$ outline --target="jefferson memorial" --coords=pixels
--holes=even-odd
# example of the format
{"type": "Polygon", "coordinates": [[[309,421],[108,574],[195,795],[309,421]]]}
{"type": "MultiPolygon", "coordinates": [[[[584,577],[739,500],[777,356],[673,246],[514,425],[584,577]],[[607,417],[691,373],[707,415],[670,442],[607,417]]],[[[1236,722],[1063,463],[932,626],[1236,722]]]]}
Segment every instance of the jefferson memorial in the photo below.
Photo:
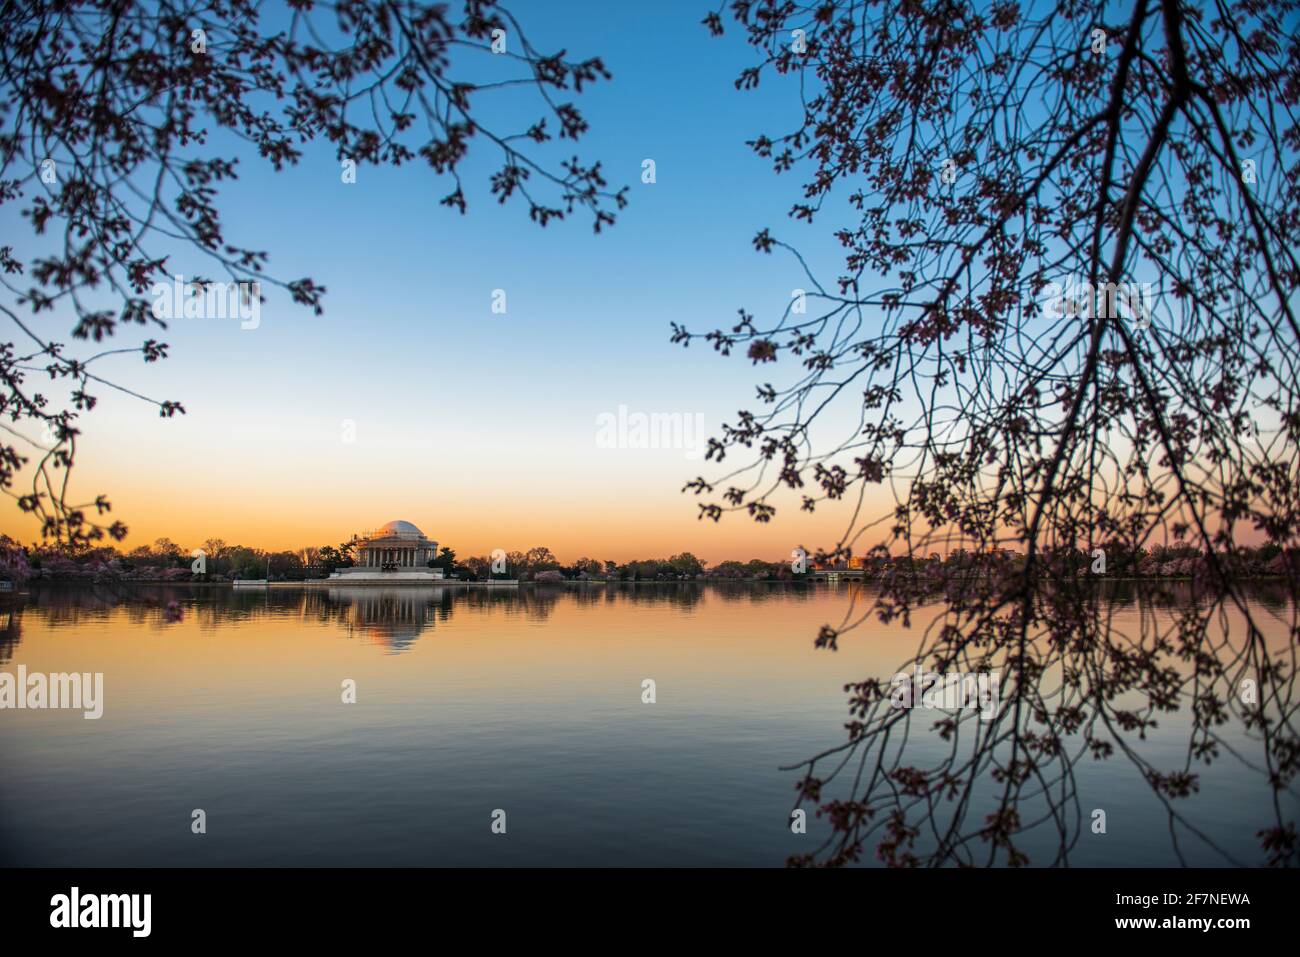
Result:
{"type": "Polygon", "coordinates": [[[347,583],[372,582],[394,583],[438,581],[444,578],[444,569],[427,567],[427,563],[437,555],[438,543],[426,537],[418,527],[408,521],[396,520],[388,522],[377,530],[364,536],[354,536],[352,542],[355,564],[351,567],[338,568],[330,576],[329,581],[347,583]]]}

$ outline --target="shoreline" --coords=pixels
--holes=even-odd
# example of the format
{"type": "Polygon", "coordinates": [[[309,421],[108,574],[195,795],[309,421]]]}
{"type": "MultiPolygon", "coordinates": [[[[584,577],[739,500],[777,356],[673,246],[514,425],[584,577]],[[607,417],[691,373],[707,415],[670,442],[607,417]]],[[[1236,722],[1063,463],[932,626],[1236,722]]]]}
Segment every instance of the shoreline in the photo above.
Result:
{"type": "MultiPolygon", "coordinates": [[[[408,586],[419,587],[556,587],[579,586],[718,584],[735,583],[786,585],[839,584],[880,584],[879,579],[853,577],[831,580],[821,575],[802,579],[709,577],[677,580],[620,580],[616,579],[568,580],[556,582],[521,581],[516,579],[475,581],[456,579],[421,581],[402,579],[392,581],[364,580],[349,582],[325,579],[310,579],[298,581],[203,581],[156,578],[97,580],[91,578],[66,578],[32,579],[15,585],[14,591],[49,585],[180,585],[190,587],[255,589],[259,588],[384,587],[408,586]]],[[[1094,584],[1117,583],[1142,583],[1195,582],[1195,576],[1089,577],[1094,584]]],[[[1241,582],[1268,581],[1290,581],[1289,577],[1283,574],[1239,576],[1233,580],[1241,582]]]]}

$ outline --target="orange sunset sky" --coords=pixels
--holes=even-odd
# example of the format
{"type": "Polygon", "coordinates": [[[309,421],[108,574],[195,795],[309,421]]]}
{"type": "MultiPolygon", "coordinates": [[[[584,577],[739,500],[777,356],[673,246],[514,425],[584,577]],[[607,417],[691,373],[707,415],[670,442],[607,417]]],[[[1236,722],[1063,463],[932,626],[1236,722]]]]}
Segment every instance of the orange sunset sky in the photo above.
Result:
{"type": "MultiPolygon", "coordinates": [[[[761,526],[742,514],[727,514],[720,523],[697,520],[696,497],[680,489],[691,476],[719,474],[719,467],[676,449],[602,448],[597,443],[597,406],[587,414],[549,415],[545,406],[502,414],[475,412],[469,403],[450,402],[431,416],[411,397],[391,412],[344,400],[334,409],[305,408],[295,400],[293,380],[266,379],[259,399],[281,411],[270,418],[229,400],[216,380],[177,382],[163,394],[183,396],[189,414],[164,420],[143,403],[107,391],[96,409],[84,417],[70,500],[86,503],[102,492],[113,502],[112,516],[129,525],[125,550],[166,537],[189,549],[209,538],[275,550],[336,543],[395,518],[409,520],[462,556],[546,545],[567,562],[582,556],[620,561],[690,551],[706,561],[759,558],[781,560],[800,544],[810,549],[834,543],[851,514],[845,506],[828,504],[812,516],[799,510],[797,499],[786,497],[774,521],[761,526]]],[[[0,531],[20,541],[33,543],[40,533],[36,521],[12,504],[0,510],[0,531]]]]}

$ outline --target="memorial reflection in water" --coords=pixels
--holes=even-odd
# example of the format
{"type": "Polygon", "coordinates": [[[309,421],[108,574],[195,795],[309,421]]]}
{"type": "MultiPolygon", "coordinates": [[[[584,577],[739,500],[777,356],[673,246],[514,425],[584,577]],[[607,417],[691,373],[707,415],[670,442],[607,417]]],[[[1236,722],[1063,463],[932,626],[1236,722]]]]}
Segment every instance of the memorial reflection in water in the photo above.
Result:
{"type": "Polygon", "coordinates": [[[430,588],[409,586],[389,588],[337,586],[328,589],[327,598],[330,603],[343,606],[341,618],[350,635],[385,646],[392,652],[406,651],[425,630],[432,627],[437,616],[442,613],[448,598],[447,589],[439,587],[430,588]]]}

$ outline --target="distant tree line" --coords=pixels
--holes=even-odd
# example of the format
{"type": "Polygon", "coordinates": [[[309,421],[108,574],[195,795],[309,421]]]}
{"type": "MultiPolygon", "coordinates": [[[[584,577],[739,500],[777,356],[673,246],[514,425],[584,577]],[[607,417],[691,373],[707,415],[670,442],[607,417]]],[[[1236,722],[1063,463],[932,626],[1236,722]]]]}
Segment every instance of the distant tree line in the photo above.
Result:
{"type": "MultiPolygon", "coordinates": [[[[355,562],[352,543],[276,551],[228,543],[221,539],[209,539],[194,548],[184,548],[167,537],[124,551],[110,546],[72,547],[47,544],[24,546],[5,536],[0,536],[0,578],[23,580],[30,578],[96,578],[229,581],[238,578],[267,578],[289,581],[325,577],[338,568],[351,567],[355,562]]],[[[711,567],[688,551],[662,559],[641,559],[621,563],[584,557],[566,564],[545,546],[491,556],[475,556],[460,560],[452,547],[443,546],[427,566],[442,569],[448,577],[470,580],[509,579],[538,582],[576,580],[631,581],[682,581],[704,577],[735,579],[790,579],[798,577],[788,562],[726,561],[711,567]]]]}
{"type": "MultiPolygon", "coordinates": [[[[1042,550],[1035,559],[1059,575],[1107,578],[1196,578],[1210,574],[1213,565],[1228,569],[1238,578],[1287,577],[1300,571],[1300,550],[1269,543],[1258,546],[1242,546],[1216,552],[1213,558],[1193,544],[1179,542],[1135,548],[1121,543],[1102,544],[1091,550],[1060,548],[1042,550]]],[[[995,550],[991,553],[954,549],[944,556],[934,551],[927,556],[893,556],[881,547],[860,558],[830,561],[813,560],[813,567],[824,569],[862,569],[871,577],[910,577],[919,581],[940,574],[953,578],[975,573],[986,574],[991,568],[1002,566],[1002,571],[1016,572],[1028,561],[1024,553],[1008,549],[995,550]]]]}
{"type": "MultiPolygon", "coordinates": [[[[583,557],[566,564],[545,546],[493,556],[475,556],[460,560],[453,548],[443,546],[428,567],[442,569],[447,577],[468,580],[509,579],[542,583],[569,581],[664,582],[704,579],[745,580],[802,580],[811,572],[841,569],[862,569],[868,578],[879,579],[913,576],[941,581],[987,570],[988,555],[958,549],[926,557],[889,555],[882,547],[852,559],[812,554],[800,571],[797,561],[727,560],[711,566],[687,551],[665,558],[620,562],[583,557]]],[[[0,580],[95,578],[216,582],[251,578],[290,581],[327,577],[335,569],[354,565],[352,543],[274,551],[209,539],[189,550],[166,538],[125,551],[110,547],[24,546],[6,536],[0,536],[0,580]]],[[[1209,558],[1192,544],[1176,543],[1134,550],[1117,545],[1086,551],[1059,549],[1044,558],[1060,572],[1104,578],[1197,578],[1210,570],[1209,558]]],[[[1300,550],[1266,544],[1242,547],[1215,555],[1220,564],[1230,564],[1240,576],[1252,577],[1286,576],[1300,570],[1300,550]]],[[[995,558],[1012,570],[1026,560],[1021,553],[1003,549],[995,558]]]]}

